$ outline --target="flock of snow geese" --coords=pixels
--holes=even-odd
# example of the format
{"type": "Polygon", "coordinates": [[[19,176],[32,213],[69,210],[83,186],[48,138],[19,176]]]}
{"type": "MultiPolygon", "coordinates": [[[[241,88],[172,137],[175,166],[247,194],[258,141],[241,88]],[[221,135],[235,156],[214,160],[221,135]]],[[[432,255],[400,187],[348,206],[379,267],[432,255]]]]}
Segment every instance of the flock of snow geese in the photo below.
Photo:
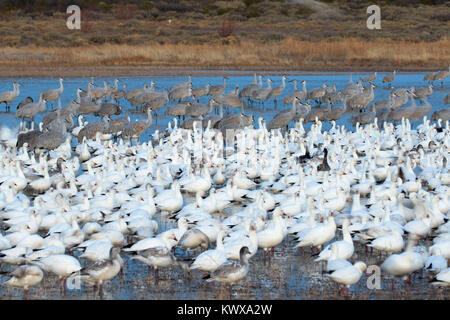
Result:
{"type": "MultiPolygon", "coordinates": [[[[282,77],[283,86],[271,88],[271,78],[265,88],[258,79],[243,90],[225,94],[226,76],[223,85],[193,88],[191,79],[162,92],[154,92],[154,85],[131,91],[119,90],[117,80],[114,87],[95,88],[92,79],[86,91],[78,88],[76,100],[61,109],[60,99],[63,89],[63,78],[58,89],[42,91],[38,103],[29,98],[20,102],[15,116],[30,121],[39,113],[45,112],[49,101],[59,101],[57,110],[47,112],[38,129],[28,129],[23,121],[20,134],[0,146],[0,258],[3,271],[10,278],[2,284],[25,289],[40,284],[45,274],[57,275],[61,290],[69,277],[76,277],[102,290],[103,283],[126,271],[126,261],[137,260],[153,268],[156,280],[160,268],[178,267],[189,277],[201,271],[205,282],[222,282],[231,285],[247,277],[253,256],[259,253],[270,260],[276,247],[289,239],[299,251],[308,246],[326,275],[324,281],[332,280],[348,290],[350,286],[359,282],[367,267],[365,261],[354,261],[357,245],[387,254],[380,266],[385,275],[407,279],[415,272],[429,273],[431,285],[450,286],[450,223],[449,108],[442,109],[413,129],[409,117],[416,113],[422,116],[430,112],[426,97],[433,93],[432,85],[423,88],[394,90],[387,102],[373,102],[375,74],[363,79],[369,86],[351,82],[342,92],[327,86],[308,91],[303,80],[303,89],[286,96],[283,102],[293,106],[276,115],[268,124],[260,116],[257,128],[253,127],[253,117],[245,115],[243,100],[263,101],[277,98],[285,88],[286,77],[282,77]],[[166,114],[176,117],[163,132],[155,132],[147,142],[139,142],[139,136],[152,125],[152,115],[172,100],[179,102],[166,108],[166,114]],[[141,106],[148,118],[131,122],[128,116],[114,119],[124,108],[116,103],[125,97],[132,106],[141,106]],[[334,123],[348,108],[365,110],[356,114],[356,130],[352,132],[334,123]],[[156,217],[176,222],[176,228],[162,230],[156,217]],[[100,121],[85,123],[82,117],[88,113],[104,118],[100,121]],[[241,109],[241,113],[224,115],[222,106],[241,109]],[[195,102],[202,95],[212,96],[207,106],[195,102]],[[322,130],[323,120],[333,123],[331,130],[322,130]],[[423,98],[424,105],[414,104],[416,98],[423,98]],[[310,120],[313,124],[307,131],[303,125],[310,120]],[[221,114],[213,114],[213,108],[218,106],[221,114]],[[406,116],[398,109],[409,109],[406,116]],[[344,107],[332,107],[342,101],[344,107]],[[77,137],[78,143],[73,145],[72,137],[77,137]],[[410,98],[414,105],[405,106],[410,98]],[[314,100],[320,105],[311,107],[314,100]]],[[[0,98],[9,107],[12,101],[6,92],[0,98]]],[[[15,82],[13,93],[18,95],[20,84],[15,82]]],[[[382,82],[391,83],[396,72],[382,82]]]]}

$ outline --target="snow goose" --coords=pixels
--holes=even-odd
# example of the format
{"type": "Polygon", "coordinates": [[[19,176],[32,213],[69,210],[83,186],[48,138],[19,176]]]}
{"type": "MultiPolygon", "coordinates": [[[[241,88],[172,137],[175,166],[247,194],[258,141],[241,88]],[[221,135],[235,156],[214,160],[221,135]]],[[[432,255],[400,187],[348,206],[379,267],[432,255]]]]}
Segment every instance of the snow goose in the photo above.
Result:
{"type": "Polygon", "coordinates": [[[19,287],[23,288],[25,294],[30,286],[33,286],[38,284],[42,281],[43,277],[43,272],[38,266],[30,265],[22,265],[10,273],[11,278],[2,284],[14,287],[19,287]]]}
{"type": "Polygon", "coordinates": [[[163,268],[168,267],[175,264],[177,265],[184,266],[183,264],[179,263],[175,257],[172,253],[169,248],[165,247],[156,247],[145,249],[147,250],[139,251],[135,255],[131,257],[131,260],[138,260],[150,266],[155,268],[155,279],[158,279],[158,268],[163,268]]]}
{"type": "Polygon", "coordinates": [[[231,286],[236,282],[242,279],[247,275],[249,268],[248,257],[250,253],[249,248],[244,246],[240,250],[240,260],[229,260],[224,263],[220,266],[210,275],[205,277],[207,282],[217,281],[220,282],[227,283],[231,286]]]}
{"type": "Polygon", "coordinates": [[[310,229],[305,229],[302,233],[301,237],[298,239],[299,243],[294,247],[299,247],[312,246],[316,247],[320,250],[322,245],[327,242],[333,239],[335,235],[336,226],[333,214],[331,212],[328,218],[327,223],[321,223],[316,225],[310,229]]]}
{"type": "Polygon", "coordinates": [[[446,268],[438,273],[432,280],[432,285],[439,286],[450,286],[450,268],[446,268]]]}
{"type": "Polygon", "coordinates": [[[281,221],[281,214],[282,214],[281,210],[278,206],[273,213],[273,224],[267,228],[262,230],[257,233],[258,247],[264,249],[264,256],[266,255],[266,251],[273,248],[278,245],[283,241],[283,233],[281,221]]]}
{"type": "Polygon", "coordinates": [[[89,282],[95,282],[99,287],[99,292],[102,292],[102,288],[103,282],[111,279],[115,277],[119,272],[121,268],[120,248],[116,247],[111,247],[108,258],[100,260],[80,270],[80,279],[89,282]]]}
{"type": "MultiPolygon", "coordinates": [[[[170,213],[174,213],[178,211],[182,208],[183,204],[183,199],[182,195],[180,191],[180,187],[178,183],[175,182],[171,185],[174,186],[174,190],[169,194],[163,196],[165,197],[159,197],[163,195],[161,194],[154,198],[154,201],[157,208],[158,209],[162,211],[170,213]]],[[[170,191],[172,190],[168,190],[166,191],[170,191]]]]}
{"type": "Polygon", "coordinates": [[[33,263],[37,265],[43,269],[44,271],[53,273],[58,276],[58,281],[60,289],[62,289],[62,280],[64,280],[64,291],[65,287],[66,278],[76,272],[81,270],[81,266],[79,262],[75,257],[68,255],[62,254],[57,255],[53,255],[39,259],[33,263]]]}
{"type": "Polygon", "coordinates": [[[191,249],[195,249],[199,246],[200,246],[205,249],[208,249],[210,245],[210,241],[207,235],[199,229],[198,228],[194,228],[187,231],[186,231],[178,242],[177,246],[184,250],[187,250],[188,256],[189,254],[189,250],[191,249]]]}
{"type": "Polygon", "coordinates": [[[445,269],[448,267],[447,260],[441,255],[433,255],[429,257],[428,257],[425,263],[424,269],[431,272],[436,274],[445,269]]]}
{"type": "Polygon", "coordinates": [[[382,235],[376,238],[370,242],[367,246],[375,248],[378,250],[383,251],[396,253],[401,251],[404,247],[404,243],[402,235],[396,231],[391,231],[390,233],[382,235]]]}
{"type": "Polygon", "coordinates": [[[358,261],[353,265],[340,268],[334,271],[328,275],[332,280],[336,282],[344,285],[347,289],[347,295],[349,294],[349,290],[350,286],[358,282],[365,271],[367,267],[364,262],[358,261]]]}
{"type": "Polygon", "coordinates": [[[343,240],[336,241],[327,246],[320,252],[319,257],[314,260],[316,261],[329,260],[334,256],[334,259],[342,259],[347,260],[352,256],[354,252],[354,248],[353,241],[350,234],[348,230],[349,220],[344,220],[342,227],[343,233],[343,240]],[[333,245],[335,250],[334,255],[331,249],[333,245]]]}
{"type": "Polygon", "coordinates": [[[86,247],[82,255],[80,255],[80,258],[84,258],[90,261],[95,261],[107,259],[110,257],[110,251],[113,246],[111,242],[109,241],[95,240],[91,239],[91,240],[86,241],[78,246],[80,248],[86,247]]]}
{"type": "Polygon", "coordinates": [[[225,233],[224,231],[220,231],[217,237],[216,248],[205,251],[198,255],[195,260],[190,267],[191,271],[192,270],[196,269],[207,272],[212,272],[216,270],[219,266],[226,262],[227,258],[227,255],[224,249],[224,246],[222,242],[222,238],[224,237],[225,233]]]}
{"type": "Polygon", "coordinates": [[[124,248],[123,251],[131,252],[142,251],[150,248],[161,247],[166,247],[171,250],[173,246],[177,244],[177,239],[174,232],[165,232],[155,237],[147,238],[140,240],[128,248],[124,248]]]}
{"type": "MultiPolygon", "coordinates": [[[[423,268],[425,264],[425,262],[421,254],[415,251],[412,245],[411,239],[405,252],[398,254],[393,254],[388,257],[381,265],[381,269],[391,275],[395,277],[402,277],[405,281],[410,274],[423,268]]],[[[392,288],[394,283],[394,279],[392,279],[392,288]]]]}
{"type": "Polygon", "coordinates": [[[247,246],[249,249],[249,257],[253,256],[257,253],[258,247],[258,239],[256,231],[252,223],[250,227],[250,231],[248,236],[244,236],[231,240],[224,244],[224,249],[229,259],[236,260],[240,260],[240,250],[243,246],[247,246]]]}

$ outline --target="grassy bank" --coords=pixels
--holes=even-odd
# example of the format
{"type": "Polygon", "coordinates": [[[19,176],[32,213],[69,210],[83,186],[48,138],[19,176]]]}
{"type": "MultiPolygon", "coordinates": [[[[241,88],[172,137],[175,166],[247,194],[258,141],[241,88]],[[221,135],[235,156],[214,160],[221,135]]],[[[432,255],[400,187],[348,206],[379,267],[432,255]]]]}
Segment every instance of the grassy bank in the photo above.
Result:
{"type": "Polygon", "coordinates": [[[418,70],[447,69],[450,55],[450,39],[431,42],[390,41],[383,40],[367,41],[355,39],[345,39],[338,41],[330,41],[324,40],[315,42],[286,39],[275,43],[261,43],[252,41],[243,43],[229,44],[156,44],[139,46],[122,44],[118,45],[110,44],[91,46],[60,48],[46,48],[33,46],[21,47],[0,47],[0,70],[3,76],[35,76],[35,72],[44,76],[68,71],[72,75],[86,75],[94,70],[104,68],[106,73],[113,72],[124,74],[138,74],[149,70],[172,69],[224,69],[247,70],[257,69],[262,70],[371,70],[418,70]]]}

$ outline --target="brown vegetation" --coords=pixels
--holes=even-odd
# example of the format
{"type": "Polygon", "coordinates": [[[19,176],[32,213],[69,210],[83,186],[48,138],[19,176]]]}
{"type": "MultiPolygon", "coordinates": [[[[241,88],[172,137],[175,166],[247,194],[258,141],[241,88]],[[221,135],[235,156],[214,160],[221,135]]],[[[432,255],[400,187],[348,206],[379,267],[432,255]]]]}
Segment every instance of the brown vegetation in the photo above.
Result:
{"type": "Polygon", "coordinates": [[[212,69],[217,68],[250,69],[255,68],[269,70],[284,69],[301,70],[370,69],[447,69],[449,59],[449,47],[448,33],[450,22],[447,4],[425,5],[418,1],[384,1],[379,3],[382,8],[382,30],[367,30],[366,25],[366,13],[367,1],[262,0],[194,1],[190,0],[174,1],[155,0],[149,1],[66,1],[80,5],[82,11],[81,30],[70,30],[66,28],[65,0],[59,2],[58,11],[52,11],[42,5],[53,1],[27,1],[27,6],[19,7],[16,0],[7,0],[8,6],[0,6],[0,66],[4,75],[26,75],[31,68],[79,69],[91,66],[114,68],[124,67],[212,69]]]}

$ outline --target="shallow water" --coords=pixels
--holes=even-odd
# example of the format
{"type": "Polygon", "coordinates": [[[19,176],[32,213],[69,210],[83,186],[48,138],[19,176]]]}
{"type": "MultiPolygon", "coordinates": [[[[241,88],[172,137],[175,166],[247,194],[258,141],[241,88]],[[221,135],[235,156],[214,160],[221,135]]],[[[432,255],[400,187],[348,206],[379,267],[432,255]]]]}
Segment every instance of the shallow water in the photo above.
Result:
{"type": "MultiPolygon", "coordinates": [[[[147,266],[138,261],[130,260],[128,254],[120,253],[126,262],[123,274],[104,284],[103,295],[94,294],[92,288],[83,284],[80,289],[68,289],[65,294],[60,293],[55,276],[46,274],[40,286],[31,288],[25,298],[34,299],[231,299],[339,299],[343,297],[337,295],[337,285],[321,273],[321,264],[315,262],[310,250],[306,249],[302,252],[293,248],[294,244],[291,237],[287,237],[281,245],[275,248],[274,256],[268,261],[261,250],[250,260],[250,271],[247,277],[238,284],[234,285],[231,292],[223,285],[212,286],[202,280],[202,272],[196,271],[189,277],[179,267],[159,270],[159,281],[155,281],[152,271],[148,272],[147,266]]],[[[381,273],[381,289],[371,289],[367,288],[367,280],[370,274],[365,274],[359,282],[350,289],[351,298],[358,299],[450,299],[450,289],[438,289],[430,286],[428,274],[415,274],[407,291],[400,279],[395,279],[395,289],[391,290],[391,278],[381,273]]],[[[18,102],[28,95],[36,100],[41,90],[58,87],[58,79],[25,79],[0,79],[0,92],[11,89],[11,83],[16,80],[23,84],[20,96],[12,105],[13,112],[18,102]]],[[[324,82],[330,85],[336,84],[337,90],[343,89],[350,79],[350,73],[330,74],[289,74],[288,79],[307,80],[307,89],[321,87],[324,82]]],[[[172,77],[155,76],[151,77],[121,77],[119,87],[125,82],[130,90],[140,87],[154,79],[159,91],[182,81],[186,81],[186,77],[172,77]]],[[[281,109],[283,97],[293,91],[290,82],[279,99],[278,108],[274,107],[273,101],[266,102],[264,107],[258,106],[247,108],[246,113],[255,114],[255,119],[262,115],[268,120],[281,109]]],[[[76,97],[75,91],[79,87],[85,89],[89,79],[83,78],[67,78],[64,82],[64,92],[62,96],[63,107],[76,97]]],[[[402,73],[397,75],[393,84],[395,88],[417,86],[424,86],[423,73],[402,73]]],[[[446,107],[443,102],[444,97],[449,91],[450,85],[446,82],[442,88],[436,83],[433,94],[428,100],[434,111],[446,107]]],[[[358,242],[356,248],[355,260],[362,260],[368,265],[380,265],[385,258],[376,253],[370,254],[358,242]]],[[[253,76],[227,72],[229,78],[227,82],[228,92],[238,83],[241,89],[253,81],[253,76]]],[[[163,115],[165,108],[163,108],[149,131],[141,138],[141,142],[148,140],[149,135],[157,129],[163,130],[172,118],[163,115]]],[[[203,86],[208,82],[212,84],[222,84],[222,78],[219,74],[193,76],[193,87],[203,86]]],[[[0,286],[0,297],[6,299],[24,299],[22,290],[0,286]]],[[[381,80],[384,74],[379,74],[375,84],[375,101],[387,99],[390,90],[383,87],[381,80]]],[[[12,113],[0,113],[0,125],[17,128],[18,122],[12,113]]],[[[175,221],[157,216],[160,232],[175,226],[175,221]]],[[[353,127],[349,120],[351,115],[347,114],[336,123],[345,124],[348,129],[353,127]]],[[[105,79],[112,86],[114,78],[95,78],[96,86],[102,86],[105,79]]],[[[281,77],[272,75],[272,87],[281,85],[281,77]]],[[[120,103],[125,109],[130,107],[123,99],[120,103]]],[[[366,75],[353,73],[353,80],[366,75]]],[[[12,270],[11,266],[4,264],[2,270],[12,270]]],[[[132,120],[144,116],[132,113],[132,120]]],[[[175,255],[182,257],[184,252],[176,250],[175,255]]],[[[199,102],[206,103],[208,98],[203,96],[199,102]]],[[[0,282],[4,282],[8,278],[2,274],[0,282]]],[[[43,115],[36,117],[36,123],[42,119],[43,115]]],[[[89,116],[87,121],[94,121],[95,117],[89,116]]],[[[325,123],[324,129],[330,128],[330,124],[325,123]]],[[[194,199],[185,197],[185,201],[189,202],[194,199]]],[[[415,126],[422,120],[413,122],[415,126]]],[[[342,238],[339,231],[338,238],[342,238]]]]}

